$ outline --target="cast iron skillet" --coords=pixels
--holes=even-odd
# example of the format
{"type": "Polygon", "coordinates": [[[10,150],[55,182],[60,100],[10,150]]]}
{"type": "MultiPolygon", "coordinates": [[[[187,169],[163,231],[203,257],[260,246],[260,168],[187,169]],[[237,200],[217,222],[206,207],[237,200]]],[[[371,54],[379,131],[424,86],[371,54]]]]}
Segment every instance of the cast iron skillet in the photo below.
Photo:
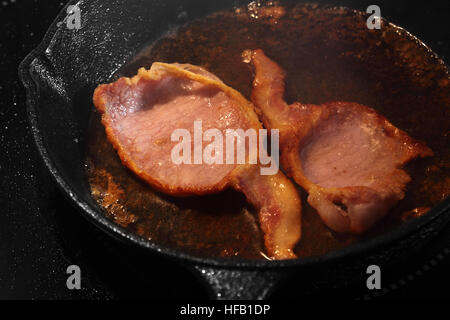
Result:
{"type": "Polygon", "coordinates": [[[66,8],[61,12],[50,28],[41,44],[24,59],[19,70],[20,76],[27,90],[27,102],[29,119],[37,146],[46,165],[62,191],[87,219],[104,231],[119,239],[173,259],[194,271],[208,283],[213,297],[221,299],[264,299],[278,282],[291,272],[321,271],[335,283],[351,281],[355,274],[364,274],[367,266],[374,263],[381,266],[392,264],[401,260],[423,247],[429,239],[436,235],[449,219],[450,199],[446,200],[435,207],[426,215],[404,224],[389,233],[325,255],[288,261],[259,261],[201,258],[159,245],[129,232],[105,217],[91,195],[84,171],[85,136],[92,107],[91,98],[96,85],[107,82],[111,75],[133,56],[137,48],[156,39],[170,28],[180,24],[179,9],[180,5],[191,19],[219,10],[246,3],[245,1],[220,1],[196,0],[152,1],[120,0],[112,1],[70,1],[69,6],[78,3],[82,13],[82,30],[71,30],[64,27],[67,17],[66,8]]]}

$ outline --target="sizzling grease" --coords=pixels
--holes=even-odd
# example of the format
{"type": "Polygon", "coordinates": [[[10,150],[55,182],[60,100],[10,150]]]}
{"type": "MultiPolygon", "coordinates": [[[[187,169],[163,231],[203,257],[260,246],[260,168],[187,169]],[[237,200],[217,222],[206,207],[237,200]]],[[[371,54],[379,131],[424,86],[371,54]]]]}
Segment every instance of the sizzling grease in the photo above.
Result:
{"type": "MultiPolygon", "coordinates": [[[[192,22],[146,48],[118,73],[113,80],[122,75],[133,76],[139,67],[150,67],[153,61],[189,63],[204,67],[221,78],[224,82],[250,98],[253,73],[241,56],[243,50],[260,48],[287,71],[287,100],[318,104],[333,100],[358,102],[372,107],[414,138],[423,140],[436,152],[433,158],[415,160],[406,168],[414,180],[408,185],[406,196],[379,225],[362,237],[335,234],[324,226],[317,215],[306,203],[304,192],[300,190],[303,200],[303,237],[295,252],[300,256],[319,255],[384,232],[423,212],[448,196],[450,187],[449,168],[449,141],[450,78],[443,63],[437,59],[423,46],[403,31],[383,22],[382,30],[367,30],[365,16],[346,9],[312,5],[260,6],[254,4],[246,8],[237,8],[192,22]]],[[[104,210],[105,214],[119,224],[158,243],[200,256],[264,259],[262,237],[254,212],[247,204],[243,196],[233,191],[199,198],[173,198],[156,192],[132,174],[121,162],[106,138],[98,114],[93,115],[86,159],[88,176],[93,196],[104,210]]]]}

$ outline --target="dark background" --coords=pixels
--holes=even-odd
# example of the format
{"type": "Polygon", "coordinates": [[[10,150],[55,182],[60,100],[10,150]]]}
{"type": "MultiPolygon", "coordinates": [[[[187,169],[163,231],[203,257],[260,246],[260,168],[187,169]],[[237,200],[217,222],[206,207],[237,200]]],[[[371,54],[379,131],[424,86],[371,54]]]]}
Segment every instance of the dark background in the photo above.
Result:
{"type": "MultiPolygon", "coordinates": [[[[68,203],[57,189],[37,153],[26,119],[25,92],[17,76],[17,68],[22,59],[39,44],[50,24],[64,5],[62,1],[39,0],[0,0],[0,174],[1,178],[0,197],[0,299],[73,299],[156,298],[201,299],[207,297],[207,292],[200,281],[188,271],[171,261],[155,259],[136,249],[118,243],[91,226],[68,203]],[[82,272],[82,291],[69,291],[66,287],[66,268],[72,264],[80,265],[82,272]]],[[[367,292],[359,286],[311,294],[309,297],[388,298],[446,298],[450,296],[446,291],[450,286],[450,251],[449,232],[444,233],[419,256],[388,272],[382,283],[386,290],[375,294],[367,292]]],[[[448,63],[450,59],[450,35],[449,8],[445,1],[423,1],[419,4],[409,1],[361,1],[360,9],[365,10],[370,3],[380,5],[383,16],[405,28],[425,41],[448,63]]],[[[274,298],[297,298],[297,285],[286,283],[275,292],[274,298]]],[[[338,2],[345,5],[345,1],[338,2]]]]}

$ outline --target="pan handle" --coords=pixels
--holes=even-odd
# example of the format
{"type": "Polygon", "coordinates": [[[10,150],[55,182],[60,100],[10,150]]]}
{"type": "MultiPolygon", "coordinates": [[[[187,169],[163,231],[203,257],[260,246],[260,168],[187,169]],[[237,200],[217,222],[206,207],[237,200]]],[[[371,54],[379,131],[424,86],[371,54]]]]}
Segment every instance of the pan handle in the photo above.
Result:
{"type": "Polygon", "coordinates": [[[227,269],[218,267],[204,266],[193,266],[192,270],[208,287],[211,298],[215,300],[262,300],[267,299],[279,283],[289,275],[289,271],[285,270],[271,270],[273,269],[261,270],[227,269]]]}

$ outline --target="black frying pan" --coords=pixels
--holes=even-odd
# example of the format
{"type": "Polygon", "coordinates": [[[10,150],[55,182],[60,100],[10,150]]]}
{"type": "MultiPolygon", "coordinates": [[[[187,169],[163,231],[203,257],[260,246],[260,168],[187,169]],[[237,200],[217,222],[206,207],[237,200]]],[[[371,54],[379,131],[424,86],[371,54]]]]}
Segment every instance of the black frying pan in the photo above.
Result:
{"type": "MultiPolygon", "coordinates": [[[[364,273],[367,266],[374,263],[381,266],[392,264],[402,260],[421,248],[444,227],[449,218],[450,201],[447,199],[434,207],[424,216],[405,223],[391,231],[340,250],[317,256],[287,261],[241,260],[218,258],[204,258],[158,244],[138,236],[108,219],[92,197],[84,170],[87,128],[93,109],[91,99],[94,88],[99,84],[108,82],[113,74],[135,55],[138,49],[157,39],[168,30],[185,22],[186,17],[193,19],[218,10],[245,3],[245,1],[140,1],[120,0],[108,2],[93,1],[71,1],[68,5],[78,3],[82,13],[83,28],[75,31],[66,28],[67,14],[64,8],[50,28],[40,46],[27,56],[20,66],[20,76],[27,90],[28,114],[35,139],[41,155],[52,175],[61,189],[87,219],[112,236],[170,258],[193,270],[208,282],[215,298],[264,298],[277,283],[292,271],[322,270],[333,283],[350,282],[354,275],[364,273]],[[180,15],[180,6],[185,13],[180,15]]],[[[353,5],[351,0],[346,5],[353,5]]]]}

